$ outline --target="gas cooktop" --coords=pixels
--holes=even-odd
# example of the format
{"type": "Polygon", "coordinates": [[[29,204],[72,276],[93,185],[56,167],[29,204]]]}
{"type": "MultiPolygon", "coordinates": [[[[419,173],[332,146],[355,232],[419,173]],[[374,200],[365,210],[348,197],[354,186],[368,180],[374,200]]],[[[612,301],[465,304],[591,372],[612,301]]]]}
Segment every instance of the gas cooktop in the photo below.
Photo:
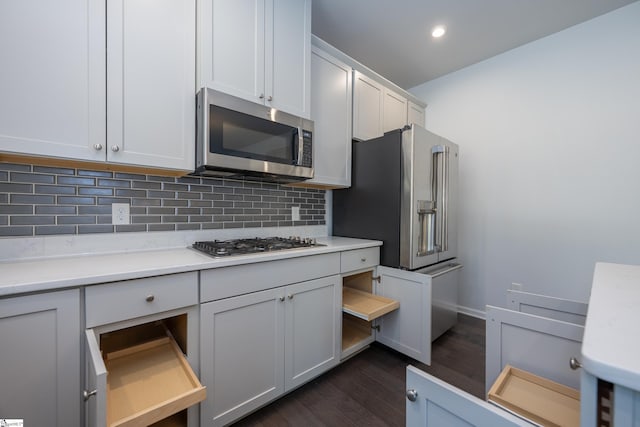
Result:
{"type": "Polygon", "coordinates": [[[316,242],[316,239],[295,237],[270,237],[266,238],[257,238],[239,239],[219,241],[218,240],[210,241],[197,241],[191,247],[214,257],[224,257],[228,256],[249,254],[310,247],[325,246],[316,242]]]}

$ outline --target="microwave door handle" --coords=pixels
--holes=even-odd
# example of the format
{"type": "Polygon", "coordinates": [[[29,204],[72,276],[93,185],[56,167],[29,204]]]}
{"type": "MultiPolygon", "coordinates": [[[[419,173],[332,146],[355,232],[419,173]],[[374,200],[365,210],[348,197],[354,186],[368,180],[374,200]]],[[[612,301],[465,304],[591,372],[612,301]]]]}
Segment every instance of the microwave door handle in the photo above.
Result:
{"type": "Polygon", "coordinates": [[[298,133],[298,148],[296,165],[300,166],[302,165],[304,150],[304,143],[303,132],[301,127],[297,127],[298,133]]]}

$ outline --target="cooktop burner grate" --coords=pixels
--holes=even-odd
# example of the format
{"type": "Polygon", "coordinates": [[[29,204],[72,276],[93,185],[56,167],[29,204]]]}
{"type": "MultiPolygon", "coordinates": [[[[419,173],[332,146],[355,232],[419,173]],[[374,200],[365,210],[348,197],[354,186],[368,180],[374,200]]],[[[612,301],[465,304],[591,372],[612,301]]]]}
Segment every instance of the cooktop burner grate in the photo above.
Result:
{"type": "Polygon", "coordinates": [[[267,252],[290,249],[314,247],[324,245],[316,243],[316,239],[295,237],[284,238],[282,237],[270,237],[266,238],[257,238],[239,239],[219,241],[218,240],[210,241],[197,241],[191,247],[214,257],[220,257],[267,252]]]}

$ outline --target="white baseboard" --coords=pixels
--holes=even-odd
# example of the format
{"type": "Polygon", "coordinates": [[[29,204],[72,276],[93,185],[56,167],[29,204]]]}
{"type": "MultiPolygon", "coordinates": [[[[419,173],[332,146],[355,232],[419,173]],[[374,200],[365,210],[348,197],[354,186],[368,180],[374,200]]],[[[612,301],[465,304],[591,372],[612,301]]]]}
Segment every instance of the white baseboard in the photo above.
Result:
{"type": "Polygon", "coordinates": [[[486,320],[486,312],[484,311],[458,305],[458,312],[466,315],[484,320],[486,320]]]}

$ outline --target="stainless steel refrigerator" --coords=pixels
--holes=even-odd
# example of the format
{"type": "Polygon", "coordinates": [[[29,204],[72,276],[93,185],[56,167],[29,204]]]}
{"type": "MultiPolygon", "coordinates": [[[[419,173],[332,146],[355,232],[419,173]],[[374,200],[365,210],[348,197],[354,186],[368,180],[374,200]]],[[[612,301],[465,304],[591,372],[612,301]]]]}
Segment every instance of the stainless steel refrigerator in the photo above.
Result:
{"type": "Polygon", "coordinates": [[[333,191],[333,235],[382,240],[380,265],[431,276],[432,296],[432,341],[456,323],[457,315],[457,294],[458,272],[462,265],[457,262],[457,223],[458,145],[417,125],[413,125],[389,132],[378,138],[353,144],[352,161],[352,185],[349,189],[333,191]]]}

